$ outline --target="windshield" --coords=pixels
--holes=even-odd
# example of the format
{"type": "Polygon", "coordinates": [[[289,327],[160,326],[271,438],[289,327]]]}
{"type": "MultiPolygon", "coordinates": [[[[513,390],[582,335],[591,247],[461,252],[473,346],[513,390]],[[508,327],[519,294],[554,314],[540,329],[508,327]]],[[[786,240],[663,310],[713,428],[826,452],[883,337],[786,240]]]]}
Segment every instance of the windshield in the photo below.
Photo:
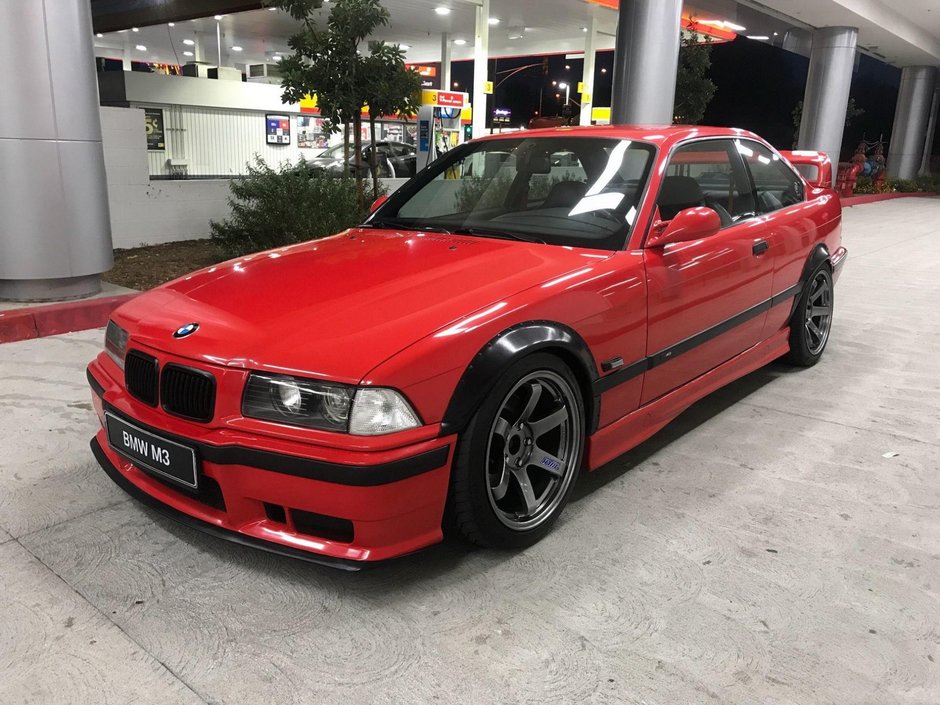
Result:
{"type": "Polygon", "coordinates": [[[503,237],[555,244],[614,250],[621,248],[633,224],[653,159],[653,146],[628,140],[565,136],[488,140],[464,145],[448,153],[396,193],[367,223],[374,226],[441,231],[488,237],[503,237]]]}

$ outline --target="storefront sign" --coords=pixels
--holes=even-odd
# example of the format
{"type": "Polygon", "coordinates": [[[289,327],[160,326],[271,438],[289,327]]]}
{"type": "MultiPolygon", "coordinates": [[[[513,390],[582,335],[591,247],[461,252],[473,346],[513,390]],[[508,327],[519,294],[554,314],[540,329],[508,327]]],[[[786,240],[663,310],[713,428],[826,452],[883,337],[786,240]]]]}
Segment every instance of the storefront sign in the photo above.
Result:
{"type": "Polygon", "coordinates": [[[155,108],[144,108],[147,145],[148,151],[165,151],[166,147],[165,142],[163,115],[163,110],[155,108]]]}
{"type": "Polygon", "coordinates": [[[291,141],[290,132],[290,127],[291,121],[290,116],[282,115],[266,114],[266,142],[270,145],[289,145],[291,141]]]}

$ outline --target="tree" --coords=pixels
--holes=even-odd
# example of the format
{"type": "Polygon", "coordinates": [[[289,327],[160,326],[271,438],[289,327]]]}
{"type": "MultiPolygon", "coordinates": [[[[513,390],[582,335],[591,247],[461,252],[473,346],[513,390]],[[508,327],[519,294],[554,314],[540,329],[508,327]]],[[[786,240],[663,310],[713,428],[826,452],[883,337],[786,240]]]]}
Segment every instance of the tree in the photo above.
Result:
{"type": "MultiPolygon", "coordinates": [[[[804,100],[799,100],[792,113],[793,123],[795,129],[793,141],[793,149],[797,148],[801,126],[804,104],[804,100]]],[[[865,110],[856,105],[854,98],[850,98],[847,103],[844,127],[846,129],[850,126],[853,119],[864,114],[865,110]]]]}
{"type": "Polygon", "coordinates": [[[705,112],[716,91],[716,84],[707,76],[711,63],[711,55],[712,47],[709,42],[697,43],[695,35],[683,33],[681,40],[678,63],[676,91],[674,107],[674,122],[680,124],[699,124],[703,118],[705,112]]]}
{"type": "MultiPolygon", "coordinates": [[[[365,63],[366,74],[368,78],[367,101],[372,144],[377,145],[376,126],[377,117],[399,115],[409,118],[415,114],[420,103],[422,80],[419,74],[405,65],[403,50],[397,45],[387,45],[382,42],[371,42],[370,47],[370,55],[365,63]]],[[[379,193],[377,169],[377,151],[374,147],[371,151],[370,167],[373,183],[373,198],[377,198],[379,193]]]]}
{"type": "MultiPolygon", "coordinates": [[[[284,102],[297,102],[307,95],[315,94],[327,131],[333,133],[343,124],[346,160],[349,156],[349,124],[354,128],[354,164],[363,164],[361,130],[362,110],[367,103],[371,81],[368,62],[372,57],[361,56],[360,46],[376,29],[389,23],[390,15],[378,0],[333,0],[324,28],[318,20],[324,0],[270,0],[270,4],[287,12],[301,23],[301,29],[289,39],[289,45],[293,54],[281,61],[283,97],[284,102]]],[[[360,206],[364,201],[363,179],[359,168],[354,168],[360,206]]]]}

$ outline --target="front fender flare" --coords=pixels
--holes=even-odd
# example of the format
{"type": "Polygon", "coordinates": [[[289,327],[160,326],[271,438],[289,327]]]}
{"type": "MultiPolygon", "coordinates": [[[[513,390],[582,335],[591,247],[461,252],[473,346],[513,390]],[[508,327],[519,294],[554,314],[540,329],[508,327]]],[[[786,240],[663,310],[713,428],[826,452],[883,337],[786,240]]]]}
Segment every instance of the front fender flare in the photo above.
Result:
{"type": "Polygon", "coordinates": [[[560,323],[549,321],[530,321],[515,325],[503,331],[490,340],[475,356],[466,369],[456,387],[441,423],[443,435],[458,432],[465,428],[476,411],[495,385],[500,375],[514,362],[524,356],[541,350],[556,351],[561,353],[581,383],[588,422],[587,434],[591,434],[596,428],[600,401],[593,396],[593,384],[598,378],[597,366],[589,347],[582,337],[570,327],[560,323]]]}

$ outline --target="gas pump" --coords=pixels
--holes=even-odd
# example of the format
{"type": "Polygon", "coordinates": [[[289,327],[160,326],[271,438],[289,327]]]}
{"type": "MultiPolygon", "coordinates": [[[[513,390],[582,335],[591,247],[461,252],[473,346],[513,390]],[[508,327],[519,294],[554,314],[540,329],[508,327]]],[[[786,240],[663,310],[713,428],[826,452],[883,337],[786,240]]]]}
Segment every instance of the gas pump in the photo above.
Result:
{"type": "Polygon", "coordinates": [[[450,149],[464,141],[464,132],[461,125],[461,114],[469,104],[469,97],[467,93],[427,89],[422,91],[422,101],[418,113],[417,170],[422,169],[450,149]]]}

